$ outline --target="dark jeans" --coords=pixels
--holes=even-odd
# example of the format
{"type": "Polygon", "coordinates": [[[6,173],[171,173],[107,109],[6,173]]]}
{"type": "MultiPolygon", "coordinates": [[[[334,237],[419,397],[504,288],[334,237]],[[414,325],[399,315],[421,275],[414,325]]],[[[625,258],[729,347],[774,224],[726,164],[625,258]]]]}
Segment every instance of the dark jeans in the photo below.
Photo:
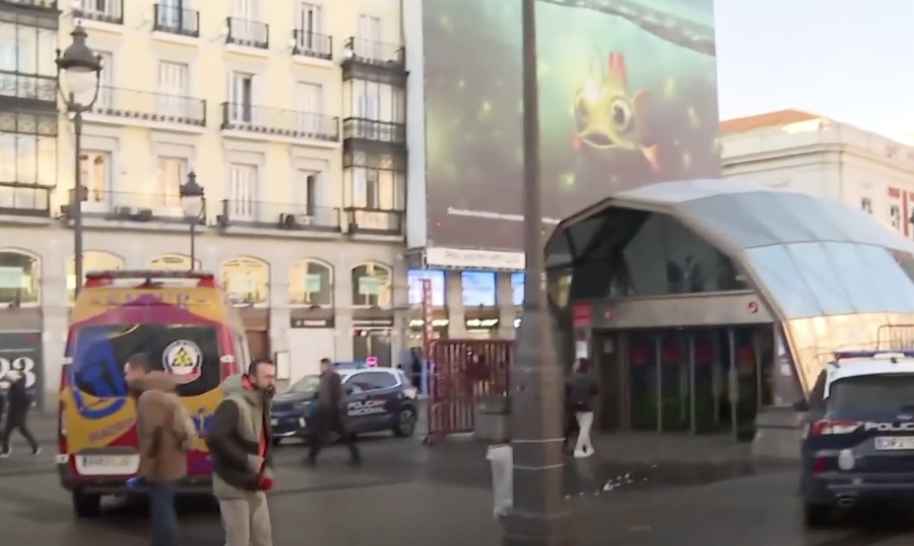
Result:
{"type": "Polygon", "coordinates": [[[563,434],[564,439],[563,444],[566,448],[570,444],[573,448],[579,428],[575,413],[571,408],[565,410],[565,420],[563,434]]]}
{"type": "Polygon", "coordinates": [[[8,416],[6,421],[0,434],[0,452],[9,452],[9,442],[11,434],[14,430],[18,431],[23,438],[29,443],[33,451],[38,450],[38,445],[37,441],[28,429],[26,424],[26,420],[24,416],[21,417],[15,415],[8,416]]]}
{"type": "Polygon", "coordinates": [[[360,461],[360,454],[358,448],[355,444],[353,436],[347,430],[345,424],[345,418],[341,411],[325,410],[321,409],[315,414],[316,424],[315,433],[311,439],[310,451],[308,455],[310,459],[314,460],[323,448],[325,443],[329,441],[331,434],[336,434],[345,442],[351,456],[354,461],[360,461]]]}
{"type": "Polygon", "coordinates": [[[180,530],[175,505],[175,485],[170,483],[147,482],[151,524],[151,546],[179,546],[180,540],[180,530]]]}

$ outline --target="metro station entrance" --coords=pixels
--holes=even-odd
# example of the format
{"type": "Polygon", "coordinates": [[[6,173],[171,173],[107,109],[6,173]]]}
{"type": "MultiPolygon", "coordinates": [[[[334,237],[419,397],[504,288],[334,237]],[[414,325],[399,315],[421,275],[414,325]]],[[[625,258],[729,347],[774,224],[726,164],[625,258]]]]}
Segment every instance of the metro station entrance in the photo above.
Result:
{"type": "Polygon", "coordinates": [[[774,355],[774,335],[772,325],[756,325],[712,328],[678,328],[658,330],[594,331],[594,357],[601,384],[601,398],[597,426],[602,431],[641,431],[709,433],[729,432],[738,440],[752,440],[755,417],[762,407],[772,403],[772,379],[774,355]]]}

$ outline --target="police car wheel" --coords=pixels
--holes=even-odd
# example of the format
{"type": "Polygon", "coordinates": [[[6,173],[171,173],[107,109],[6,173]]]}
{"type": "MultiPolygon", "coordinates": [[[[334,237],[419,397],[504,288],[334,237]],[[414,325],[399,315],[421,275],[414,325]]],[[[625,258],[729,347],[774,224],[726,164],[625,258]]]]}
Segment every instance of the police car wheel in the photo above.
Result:
{"type": "Polygon", "coordinates": [[[398,437],[409,437],[414,434],[416,422],[416,416],[414,408],[402,408],[398,414],[396,423],[393,429],[394,435],[398,437]]]}
{"type": "Polygon", "coordinates": [[[832,510],[830,506],[822,504],[809,502],[804,502],[803,507],[804,523],[807,528],[823,528],[829,526],[832,521],[832,510]]]}
{"type": "Polygon", "coordinates": [[[95,518],[99,516],[101,512],[101,495],[95,494],[85,493],[77,490],[72,492],[72,501],[74,512],[77,518],[84,519],[95,518]]]}

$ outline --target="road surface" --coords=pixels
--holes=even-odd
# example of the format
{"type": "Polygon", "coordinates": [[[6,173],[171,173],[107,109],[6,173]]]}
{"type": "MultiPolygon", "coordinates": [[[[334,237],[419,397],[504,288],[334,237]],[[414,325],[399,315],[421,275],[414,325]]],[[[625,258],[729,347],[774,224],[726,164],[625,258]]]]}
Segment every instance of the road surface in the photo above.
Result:
{"type": "MultiPolygon", "coordinates": [[[[783,467],[758,467],[738,458],[708,462],[691,459],[610,460],[606,454],[599,462],[573,463],[568,467],[568,495],[583,545],[667,546],[677,544],[716,546],[907,546],[914,543],[914,526],[905,524],[906,517],[875,520],[864,530],[847,527],[824,532],[806,532],[801,525],[795,493],[795,472],[783,467]]],[[[491,514],[491,496],[483,446],[449,442],[430,449],[420,446],[418,439],[402,440],[385,438],[362,441],[366,464],[354,471],[345,464],[346,453],[343,448],[330,448],[314,470],[300,465],[301,447],[285,446],[278,451],[278,482],[271,501],[276,546],[308,543],[336,546],[363,546],[429,544],[452,546],[499,544],[499,529],[491,514]]],[[[10,459],[0,460],[0,525],[7,543],[49,546],[130,546],[147,544],[149,526],[142,506],[114,503],[98,521],[77,521],[72,517],[68,495],[58,487],[51,452],[30,458],[21,444],[10,459]]],[[[223,542],[218,515],[211,504],[201,503],[182,507],[186,546],[221,546],[223,542]]]]}

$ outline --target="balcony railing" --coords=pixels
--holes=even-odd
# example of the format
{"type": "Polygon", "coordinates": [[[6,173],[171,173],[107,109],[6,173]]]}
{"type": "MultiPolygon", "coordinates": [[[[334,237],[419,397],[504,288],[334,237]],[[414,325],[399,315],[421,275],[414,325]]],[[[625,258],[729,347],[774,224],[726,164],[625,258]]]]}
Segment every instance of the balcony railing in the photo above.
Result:
{"type": "Polygon", "coordinates": [[[350,117],[343,120],[343,139],[362,140],[392,144],[402,145],[406,143],[406,125],[402,123],[372,120],[363,118],[356,118],[350,117]]]}
{"type": "Polygon", "coordinates": [[[177,184],[175,190],[169,193],[137,192],[126,192],[88,191],[88,199],[81,204],[81,210],[84,216],[113,220],[135,222],[186,222],[178,193],[177,184]]]}
{"type": "Polygon", "coordinates": [[[199,11],[189,9],[185,9],[179,6],[172,6],[164,4],[156,4],[154,7],[154,23],[153,30],[183,36],[196,38],[200,36],[200,16],[199,11]]]}
{"type": "Polygon", "coordinates": [[[294,45],[291,54],[326,60],[332,60],[333,56],[332,36],[321,34],[301,29],[295,29],[293,32],[293,41],[294,45]]]}
{"type": "Polygon", "coordinates": [[[405,69],[405,48],[402,46],[351,37],[345,42],[344,51],[346,63],[356,63],[396,69],[405,69]]]}
{"type": "Polygon", "coordinates": [[[73,3],[73,10],[72,14],[74,19],[82,19],[102,22],[120,25],[124,24],[123,7],[123,0],[75,0],[73,3]]]}
{"type": "Polygon", "coordinates": [[[140,120],[202,127],[206,126],[206,100],[198,98],[140,91],[111,87],[101,87],[98,98],[92,109],[92,113],[123,118],[130,118],[140,120]]]}
{"type": "Polygon", "coordinates": [[[403,232],[403,220],[404,214],[402,211],[355,207],[349,207],[345,209],[347,215],[348,231],[351,233],[359,233],[389,235],[401,235],[403,232]]]}
{"type": "Polygon", "coordinates": [[[226,43],[236,45],[261,49],[269,49],[269,25],[262,22],[232,17],[226,17],[228,33],[226,39],[226,43]]]}
{"type": "Polygon", "coordinates": [[[52,103],[56,106],[57,96],[57,82],[54,76],[31,75],[5,70],[0,70],[0,96],[11,97],[52,103]]]}
{"type": "Polygon", "coordinates": [[[276,229],[291,231],[310,231],[337,232],[341,231],[341,217],[340,210],[336,208],[301,204],[274,203],[227,199],[223,201],[223,211],[219,218],[219,225],[223,227],[237,226],[276,229]]]}
{"type": "Polygon", "coordinates": [[[58,8],[58,0],[0,0],[0,3],[4,2],[8,3],[21,5],[43,9],[56,11],[58,8]]]}
{"type": "Polygon", "coordinates": [[[340,130],[339,118],[320,114],[278,109],[241,103],[227,103],[222,104],[222,130],[237,130],[262,134],[332,142],[339,140],[340,130]]]}
{"type": "Polygon", "coordinates": [[[50,218],[50,188],[12,183],[0,182],[0,215],[50,218]]]}

